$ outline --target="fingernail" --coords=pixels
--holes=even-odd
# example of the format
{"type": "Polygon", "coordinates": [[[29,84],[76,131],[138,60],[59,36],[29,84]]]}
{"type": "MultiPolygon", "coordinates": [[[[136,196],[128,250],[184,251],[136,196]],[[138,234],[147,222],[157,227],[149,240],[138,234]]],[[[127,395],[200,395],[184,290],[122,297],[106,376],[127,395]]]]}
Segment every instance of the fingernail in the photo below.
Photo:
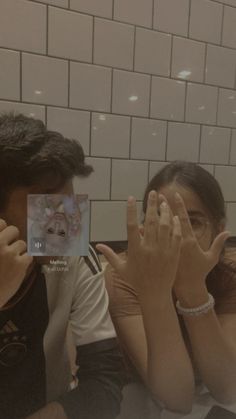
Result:
{"type": "Polygon", "coordinates": [[[175,196],[176,200],[181,201],[181,197],[179,193],[177,192],[176,191],[175,196]]]}
{"type": "Polygon", "coordinates": [[[156,197],[156,192],[155,191],[151,191],[149,195],[149,196],[151,199],[155,199],[156,197]]]}
{"type": "Polygon", "coordinates": [[[129,204],[133,204],[135,202],[135,198],[133,196],[129,196],[127,201],[129,204]]]}
{"type": "Polygon", "coordinates": [[[166,209],[167,207],[167,203],[164,201],[163,201],[160,206],[162,207],[160,208],[166,209]]]}

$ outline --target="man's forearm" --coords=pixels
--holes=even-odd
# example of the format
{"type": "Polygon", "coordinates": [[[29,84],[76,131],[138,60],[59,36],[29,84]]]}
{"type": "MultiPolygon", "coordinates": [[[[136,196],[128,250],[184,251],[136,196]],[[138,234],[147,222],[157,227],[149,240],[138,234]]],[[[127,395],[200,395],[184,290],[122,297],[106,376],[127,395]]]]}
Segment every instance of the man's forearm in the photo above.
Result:
{"type": "Polygon", "coordinates": [[[68,419],[68,418],[64,411],[63,407],[59,403],[55,402],[47,404],[44,408],[43,408],[29,416],[28,415],[26,419],[68,419]]]}

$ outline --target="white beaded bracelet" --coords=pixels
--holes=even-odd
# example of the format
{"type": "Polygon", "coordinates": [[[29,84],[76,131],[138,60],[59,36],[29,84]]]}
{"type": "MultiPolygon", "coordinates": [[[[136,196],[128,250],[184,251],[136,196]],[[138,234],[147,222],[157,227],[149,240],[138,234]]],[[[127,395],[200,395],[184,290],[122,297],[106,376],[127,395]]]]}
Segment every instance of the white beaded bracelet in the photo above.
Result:
{"type": "Polygon", "coordinates": [[[207,302],[197,307],[191,308],[185,308],[181,306],[179,301],[176,302],[176,306],[178,314],[186,316],[197,316],[208,313],[214,306],[215,305],[215,301],[213,296],[209,293],[208,292],[208,296],[209,298],[207,302]]]}

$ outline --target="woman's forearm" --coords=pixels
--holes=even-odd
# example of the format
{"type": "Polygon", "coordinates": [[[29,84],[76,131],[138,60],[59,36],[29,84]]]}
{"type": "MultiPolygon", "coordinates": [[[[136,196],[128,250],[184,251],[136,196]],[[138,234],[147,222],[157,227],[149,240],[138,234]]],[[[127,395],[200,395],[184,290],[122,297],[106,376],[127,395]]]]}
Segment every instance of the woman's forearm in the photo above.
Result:
{"type": "Polygon", "coordinates": [[[191,363],[182,335],[173,302],[172,296],[170,291],[169,295],[157,293],[158,297],[154,296],[151,302],[150,295],[146,299],[144,295],[140,299],[148,350],[147,371],[148,384],[157,400],[164,404],[165,408],[175,411],[186,413],[191,411],[194,391],[194,377],[191,363]]]}
{"type": "MultiPolygon", "coordinates": [[[[220,323],[214,310],[210,310],[208,313],[198,316],[184,317],[185,324],[187,329],[191,344],[194,358],[201,377],[204,383],[217,401],[228,404],[236,401],[236,347],[230,339],[225,333],[220,323]]],[[[195,294],[192,289],[189,293],[185,289],[178,297],[182,305],[186,307],[195,307],[202,304],[207,301],[208,295],[207,291],[205,287],[197,288],[195,294]]]]}

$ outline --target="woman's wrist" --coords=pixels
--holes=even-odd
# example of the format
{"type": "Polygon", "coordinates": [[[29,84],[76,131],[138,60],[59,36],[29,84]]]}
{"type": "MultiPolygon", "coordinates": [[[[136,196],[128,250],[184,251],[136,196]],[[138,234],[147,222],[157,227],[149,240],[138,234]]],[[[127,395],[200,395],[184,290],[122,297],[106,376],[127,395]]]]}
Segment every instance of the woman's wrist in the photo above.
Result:
{"type": "Polygon", "coordinates": [[[200,306],[208,301],[208,291],[206,286],[204,282],[204,284],[199,281],[199,284],[194,286],[184,287],[186,288],[178,287],[174,288],[174,291],[175,295],[181,306],[188,308],[193,308],[199,306],[200,306]]]}
{"type": "Polygon", "coordinates": [[[142,312],[154,317],[155,318],[158,313],[168,310],[170,307],[174,305],[173,300],[172,294],[171,290],[165,290],[165,292],[161,292],[161,291],[155,293],[152,289],[152,292],[146,292],[138,293],[138,297],[140,304],[142,312]]]}

